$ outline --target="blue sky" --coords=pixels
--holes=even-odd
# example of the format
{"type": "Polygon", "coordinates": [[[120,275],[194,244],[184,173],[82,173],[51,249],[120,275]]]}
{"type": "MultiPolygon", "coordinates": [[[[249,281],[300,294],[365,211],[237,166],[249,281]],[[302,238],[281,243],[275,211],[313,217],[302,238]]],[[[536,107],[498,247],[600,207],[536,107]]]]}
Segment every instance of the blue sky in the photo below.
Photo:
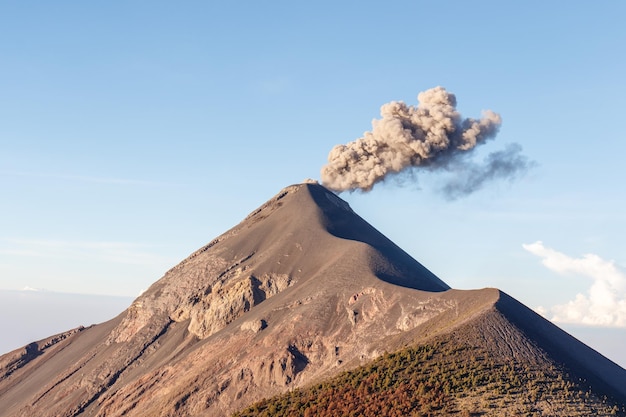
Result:
{"type": "Polygon", "coordinates": [[[626,126],[622,123],[626,90],[626,35],[624,2],[444,2],[233,2],[36,2],[0,2],[0,191],[3,197],[0,220],[0,289],[15,290],[27,287],[62,292],[135,296],[180,260],[236,223],[286,185],[318,176],[332,146],[355,140],[369,129],[382,104],[396,99],[417,106],[417,93],[440,85],[455,94],[463,117],[478,117],[487,108],[503,116],[499,136],[475,151],[476,160],[516,142],[536,166],[516,181],[495,181],[470,196],[449,202],[436,191],[441,174],[415,171],[409,176],[376,185],[370,193],[341,193],[353,209],[454,288],[497,287],[564,324],[605,326],[606,331],[626,333],[626,219],[623,156],[626,152],[626,126]]]}

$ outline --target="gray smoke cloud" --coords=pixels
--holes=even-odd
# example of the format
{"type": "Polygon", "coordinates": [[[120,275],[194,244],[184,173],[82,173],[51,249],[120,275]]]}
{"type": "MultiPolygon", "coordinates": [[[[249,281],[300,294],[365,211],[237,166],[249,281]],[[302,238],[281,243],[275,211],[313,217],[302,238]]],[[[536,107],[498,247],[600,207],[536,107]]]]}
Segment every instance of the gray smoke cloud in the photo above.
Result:
{"type": "MultiPolygon", "coordinates": [[[[321,180],[326,187],[335,191],[361,190],[368,191],[377,183],[392,175],[421,167],[431,169],[443,168],[455,172],[464,165],[452,163],[496,135],[501,124],[501,115],[489,110],[483,111],[482,119],[463,118],[456,108],[456,96],[442,87],[436,87],[418,94],[418,106],[409,106],[402,102],[394,101],[381,106],[381,118],[372,121],[372,129],[362,137],[345,145],[337,145],[329,152],[327,165],[321,169],[321,180]]],[[[525,159],[516,151],[509,150],[491,154],[485,166],[474,165],[462,181],[452,182],[442,190],[449,196],[460,196],[478,189],[487,181],[501,177],[510,177],[515,173],[525,169],[525,159]]]]}
{"type": "Polygon", "coordinates": [[[522,149],[520,145],[516,144],[509,144],[504,150],[493,152],[487,156],[483,164],[478,164],[467,161],[459,161],[445,167],[446,170],[454,172],[456,175],[441,187],[441,191],[448,199],[453,200],[470,194],[482,188],[484,184],[496,179],[506,179],[511,181],[537,164],[521,154],[522,149]]]}

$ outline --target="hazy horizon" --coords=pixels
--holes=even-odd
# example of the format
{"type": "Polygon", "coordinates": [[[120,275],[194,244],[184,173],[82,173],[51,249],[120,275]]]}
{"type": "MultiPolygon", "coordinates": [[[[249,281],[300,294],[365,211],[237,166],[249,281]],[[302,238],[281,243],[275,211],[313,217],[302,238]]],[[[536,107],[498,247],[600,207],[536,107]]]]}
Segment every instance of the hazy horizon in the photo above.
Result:
{"type": "Polygon", "coordinates": [[[33,342],[82,326],[86,327],[112,319],[124,311],[133,302],[133,297],[105,296],[101,295],[60,293],[48,291],[14,290],[0,290],[0,315],[3,319],[0,323],[0,355],[4,354],[33,342]]]}

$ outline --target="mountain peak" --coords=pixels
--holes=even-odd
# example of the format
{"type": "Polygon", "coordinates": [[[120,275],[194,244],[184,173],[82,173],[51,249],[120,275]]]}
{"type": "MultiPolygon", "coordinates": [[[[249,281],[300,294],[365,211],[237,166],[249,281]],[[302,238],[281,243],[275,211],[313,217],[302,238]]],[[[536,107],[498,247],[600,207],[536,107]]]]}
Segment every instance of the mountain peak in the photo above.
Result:
{"type": "Polygon", "coordinates": [[[375,285],[379,281],[425,291],[437,292],[449,289],[447,285],[356,214],[345,201],[318,183],[304,183],[288,186],[248,215],[242,222],[189,256],[153,285],[132,304],[131,311],[115,333],[114,341],[127,341],[143,327],[156,319],[180,321],[190,319],[189,331],[203,339],[221,329],[256,305],[291,287],[301,287],[310,282],[328,293],[347,291],[359,292],[364,286],[375,285]]]}
{"type": "Polygon", "coordinates": [[[466,345],[500,361],[519,365],[554,364],[560,375],[585,378],[611,395],[622,398],[626,393],[618,383],[626,378],[626,372],[497,289],[455,291],[355,213],[344,200],[318,183],[307,182],[286,187],[239,223],[176,265],[133,302],[127,310],[108,322],[51,337],[0,357],[0,400],[9,406],[0,412],[0,417],[108,415],[144,416],[227,415],[262,398],[309,385],[405,347],[441,340],[466,345]]]}

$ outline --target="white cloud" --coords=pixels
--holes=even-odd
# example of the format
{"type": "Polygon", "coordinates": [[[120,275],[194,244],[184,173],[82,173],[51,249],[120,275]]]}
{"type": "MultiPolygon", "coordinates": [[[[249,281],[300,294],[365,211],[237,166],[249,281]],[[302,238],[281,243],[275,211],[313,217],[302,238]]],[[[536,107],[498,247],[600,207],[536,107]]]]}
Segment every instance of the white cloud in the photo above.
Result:
{"type": "MultiPolygon", "coordinates": [[[[592,283],[585,294],[578,293],[574,299],[564,304],[556,305],[549,309],[552,315],[551,320],[557,322],[601,326],[626,327],[626,274],[615,265],[614,261],[607,261],[594,254],[587,254],[580,258],[573,258],[550,248],[545,247],[540,240],[534,243],[522,245],[524,249],[533,254],[542,258],[542,264],[549,269],[561,274],[578,274],[592,279],[592,283]]],[[[548,310],[542,308],[542,312],[549,318],[548,310]]]]}
{"type": "Polygon", "coordinates": [[[546,317],[548,312],[547,309],[542,306],[539,306],[534,309],[536,313],[540,314],[541,316],[546,317]]]}

